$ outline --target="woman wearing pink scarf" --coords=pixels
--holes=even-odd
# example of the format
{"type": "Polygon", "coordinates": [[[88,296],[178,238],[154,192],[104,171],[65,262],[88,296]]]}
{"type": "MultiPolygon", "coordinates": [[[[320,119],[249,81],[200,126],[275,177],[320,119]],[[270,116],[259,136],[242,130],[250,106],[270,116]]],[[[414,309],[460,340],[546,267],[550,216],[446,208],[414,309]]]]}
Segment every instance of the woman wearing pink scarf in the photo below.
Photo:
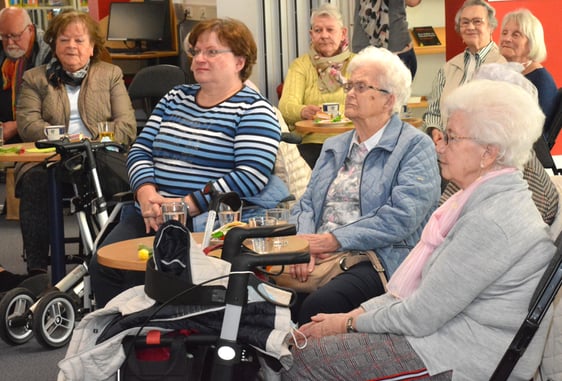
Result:
{"type": "MultiPolygon", "coordinates": [[[[532,200],[528,185],[522,178],[521,169],[529,157],[533,143],[541,134],[544,116],[535,99],[519,86],[503,81],[475,80],[456,89],[445,101],[445,110],[448,117],[443,142],[437,146],[443,177],[459,185],[462,189],[435,211],[425,228],[420,241],[389,281],[387,294],[369,300],[348,314],[318,314],[300,330],[309,338],[304,349],[294,349],[295,365],[283,379],[366,379],[389,380],[395,377],[438,380],[483,380],[489,378],[526,315],[529,302],[541,276],[555,251],[548,230],[532,200]]],[[[531,379],[540,362],[551,314],[545,320],[512,375],[513,379],[531,379]]]]}

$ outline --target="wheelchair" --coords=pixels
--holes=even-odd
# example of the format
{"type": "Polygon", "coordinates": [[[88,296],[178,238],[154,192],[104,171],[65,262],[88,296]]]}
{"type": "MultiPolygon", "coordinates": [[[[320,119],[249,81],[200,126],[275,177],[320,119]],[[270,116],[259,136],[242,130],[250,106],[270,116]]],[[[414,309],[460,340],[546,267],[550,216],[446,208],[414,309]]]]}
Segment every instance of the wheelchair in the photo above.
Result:
{"type": "Polygon", "coordinates": [[[80,254],[64,258],[55,258],[52,254],[51,263],[57,261],[64,266],[68,263],[79,263],[76,267],[49,289],[38,295],[26,288],[20,287],[8,291],[0,302],[0,338],[10,345],[18,345],[26,343],[34,336],[41,345],[47,348],[58,348],[67,344],[71,337],[75,322],[93,309],[93,297],[90,287],[87,264],[96,247],[116,221],[123,206],[127,201],[127,192],[115,194],[115,202],[109,205],[101,188],[120,188],[124,190],[128,188],[124,158],[118,158],[124,151],[124,146],[111,142],[92,142],[86,139],[78,142],[71,142],[65,138],[58,141],[41,141],[36,143],[37,148],[55,148],[56,154],[60,156],[60,161],[46,163],[57,167],[48,169],[71,184],[73,194],[70,200],[70,214],[76,216],[79,228],[80,242],[80,254]],[[98,176],[98,166],[101,155],[111,155],[121,161],[122,169],[119,177],[114,173],[98,176]],[[100,179],[109,178],[113,184],[103,187],[100,179]]]}

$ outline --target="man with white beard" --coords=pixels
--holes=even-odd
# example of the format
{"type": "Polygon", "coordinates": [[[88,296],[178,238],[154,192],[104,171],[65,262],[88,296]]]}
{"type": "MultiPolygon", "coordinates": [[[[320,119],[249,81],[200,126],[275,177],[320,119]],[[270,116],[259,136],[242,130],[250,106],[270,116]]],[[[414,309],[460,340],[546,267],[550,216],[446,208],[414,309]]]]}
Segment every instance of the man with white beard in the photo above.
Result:
{"type": "Polygon", "coordinates": [[[0,36],[2,43],[0,50],[0,66],[1,70],[0,85],[0,123],[3,127],[4,140],[5,144],[21,142],[17,132],[15,118],[17,97],[22,80],[23,72],[33,67],[41,65],[50,61],[51,57],[50,47],[43,39],[44,32],[33,24],[26,10],[18,7],[10,7],[0,10],[0,36]]]}

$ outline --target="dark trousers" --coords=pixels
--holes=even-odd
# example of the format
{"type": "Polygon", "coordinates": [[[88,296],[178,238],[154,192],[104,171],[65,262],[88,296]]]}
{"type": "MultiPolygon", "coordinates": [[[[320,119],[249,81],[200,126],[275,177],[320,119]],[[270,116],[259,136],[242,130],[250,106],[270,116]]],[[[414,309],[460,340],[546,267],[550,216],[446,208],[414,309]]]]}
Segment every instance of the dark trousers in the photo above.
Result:
{"type": "MultiPolygon", "coordinates": [[[[145,273],[140,271],[127,271],[110,268],[99,264],[97,260],[97,254],[93,254],[88,270],[91,277],[92,289],[95,296],[96,304],[97,309],[103,307],[107,302],[120,293],[132,287],[144,284],[145,273]]],[[[114,243],[129,239],[138,238],[147,236],[143,219],[139,212],[132,206],[127,206],[123,213],[120,221],[108,235],[104,241],[100,244],[99,248],[114,243]]]]}
{"type": "Polygon", "coordinates": [[[411,73],[412,79],[413,80],[417,71],[417,57],[416,57],[414,49],[410,49],[410,50],[400,54],[398,54],[398,56],[402,61],[407,66],[411,73]]]}
{"type": "Polygon", "coordinates": [[[310,294],[299,294],[297,303],[292,309],[292,318],[297,320],[300,325],[309,322],[311,317],[319,313],[343,313],[348,312],[360,306],[361,303],[376,296],[382,295],[385,291],[379,276],[369,261],[358,263],[347,271],[335,277],[325,285],[316,291],[310,294]]]}
{"type": "Polygon", "coordinates": [[[315,144],[309,143],[307,144],[299,144],[298,147],[300,154],[307,163],[312,170],[321,152],[323,144],[315,144]]]}

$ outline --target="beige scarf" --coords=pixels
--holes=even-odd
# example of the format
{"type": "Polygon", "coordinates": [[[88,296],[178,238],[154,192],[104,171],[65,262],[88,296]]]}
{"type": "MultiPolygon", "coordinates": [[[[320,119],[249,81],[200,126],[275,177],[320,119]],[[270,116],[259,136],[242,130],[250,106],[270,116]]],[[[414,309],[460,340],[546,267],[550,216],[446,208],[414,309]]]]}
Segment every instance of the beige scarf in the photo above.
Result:
{"type": "Polygon", "coordinates": [[[309,54],[312,62],[318,74],[318,84],[320,92],[325,93],[331,93],[336,91],[345,83],[345,79],[342,73],[343,68],[351,56],[351,52],[349,51],[347,42],[345,40],[342,44],[341,53],[331,57],[324,57],[317,53],[313,47],[311,46],[309,54]]]}

